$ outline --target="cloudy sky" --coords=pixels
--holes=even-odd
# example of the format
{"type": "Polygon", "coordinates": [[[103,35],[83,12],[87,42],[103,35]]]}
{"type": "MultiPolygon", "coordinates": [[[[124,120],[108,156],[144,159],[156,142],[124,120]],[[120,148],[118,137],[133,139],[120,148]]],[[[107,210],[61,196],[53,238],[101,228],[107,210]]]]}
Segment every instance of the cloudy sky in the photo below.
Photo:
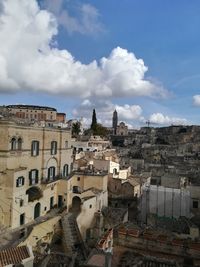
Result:
{"type": "Polygon", "coordinates": [[[125,0],[121,1],[111,0],[18,0],[0,0],[0,105],[15,104],[29,104],[54,106],[59,112],[66,112],[68,118],[84,118],[85,123],[91,123],[92,109],[96,108],[97,120],[105,125],[111,126],[112,113],[116,108],[120,120],[125,122],[131,127],[144,126],[148,119],[155,126],[178,124],[200,124],[200,0],[168,0],[164,1],[156,0],[125,0]]]}

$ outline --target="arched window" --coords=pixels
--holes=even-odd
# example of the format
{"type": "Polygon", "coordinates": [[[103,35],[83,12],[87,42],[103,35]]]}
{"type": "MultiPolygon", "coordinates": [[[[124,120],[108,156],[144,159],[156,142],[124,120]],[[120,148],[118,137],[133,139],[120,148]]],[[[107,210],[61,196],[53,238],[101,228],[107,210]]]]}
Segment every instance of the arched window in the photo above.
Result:
{"type": "Polygon", "coordinates": [[[113,170],[113,174],[116,175],[117,175],[117,168],[114,168],[113,170]]]}
{"type": "Polygon", "coordinates": [[[16,150],[17,146],[17,142],[16,138],[13,137],[11,140],[11,150],[16,150]]]}
{"type": "Polygon", "coordinates": [[[68,164],[65,164],[63,167],[63,177],[67,177],[69,173],[69,168],[68,164]]]}
{"type": "Polygon", "coordinates": [[[18,150],[22,150],[22,138],[18,138],[18,142],[16,143],[18,143],[17,148],[18,150]]]}
{"type": "Polygon", "coordinates": [[[48,180],[52,181],[53,179],[54,181],[55,175],[55,170],[56,170],[54,166],[52,166],[48,168],[48,180]]]}

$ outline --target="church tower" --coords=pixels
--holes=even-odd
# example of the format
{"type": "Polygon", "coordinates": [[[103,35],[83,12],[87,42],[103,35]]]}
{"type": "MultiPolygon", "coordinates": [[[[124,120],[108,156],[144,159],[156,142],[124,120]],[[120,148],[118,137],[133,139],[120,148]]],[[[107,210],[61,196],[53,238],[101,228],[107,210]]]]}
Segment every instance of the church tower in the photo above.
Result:
{"type": "Polygon", "coordinates": [[[113,130],[115,135],[116,135],[116,131],[118,123],[118,115],[116,109],[113,113],[112,124],[113,130]]]}

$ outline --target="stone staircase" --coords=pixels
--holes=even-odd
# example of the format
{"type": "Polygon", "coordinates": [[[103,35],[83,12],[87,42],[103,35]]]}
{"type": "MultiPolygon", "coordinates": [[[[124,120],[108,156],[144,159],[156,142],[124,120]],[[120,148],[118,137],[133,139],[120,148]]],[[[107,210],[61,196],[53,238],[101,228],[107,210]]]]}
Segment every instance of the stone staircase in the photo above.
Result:
{"type": "Polygon", "coordinates": [[[63,232],[63,242],[65,253],[72,257],[74,257],[74,255],[76,255],[76,259],[78,262],[78,264],[82,264],[85,260],[87,255],[85,247],[80,233],[78,227],[76,220],[77,215],[73,213],[68,213],[64,215],[61,220],[63,232]]]}

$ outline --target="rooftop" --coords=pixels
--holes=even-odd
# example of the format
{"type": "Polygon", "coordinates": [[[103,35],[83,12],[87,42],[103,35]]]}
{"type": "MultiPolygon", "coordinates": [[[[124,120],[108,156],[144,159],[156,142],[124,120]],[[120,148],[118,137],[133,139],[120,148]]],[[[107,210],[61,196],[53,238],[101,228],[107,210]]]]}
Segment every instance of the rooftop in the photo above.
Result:
{"type": "Polygon", "coordinates": [[[10,108],[21,109],[28,109],[41,110],[56,111],[57,111],[56,109],[51,107],[45,106],[29,105],[7,105],[6,108],[10,108]]]}
{"type": "Polygon", "coordinates": [[[27,246],[23,246],[19,247],[15,247],[3,250],[4,251],[0,251],[0,266],[3,266],[11,264],[15,265],[16,264],[20,264],[23,260],[28,258],[31,257],[30,252],[27,246]]]}

